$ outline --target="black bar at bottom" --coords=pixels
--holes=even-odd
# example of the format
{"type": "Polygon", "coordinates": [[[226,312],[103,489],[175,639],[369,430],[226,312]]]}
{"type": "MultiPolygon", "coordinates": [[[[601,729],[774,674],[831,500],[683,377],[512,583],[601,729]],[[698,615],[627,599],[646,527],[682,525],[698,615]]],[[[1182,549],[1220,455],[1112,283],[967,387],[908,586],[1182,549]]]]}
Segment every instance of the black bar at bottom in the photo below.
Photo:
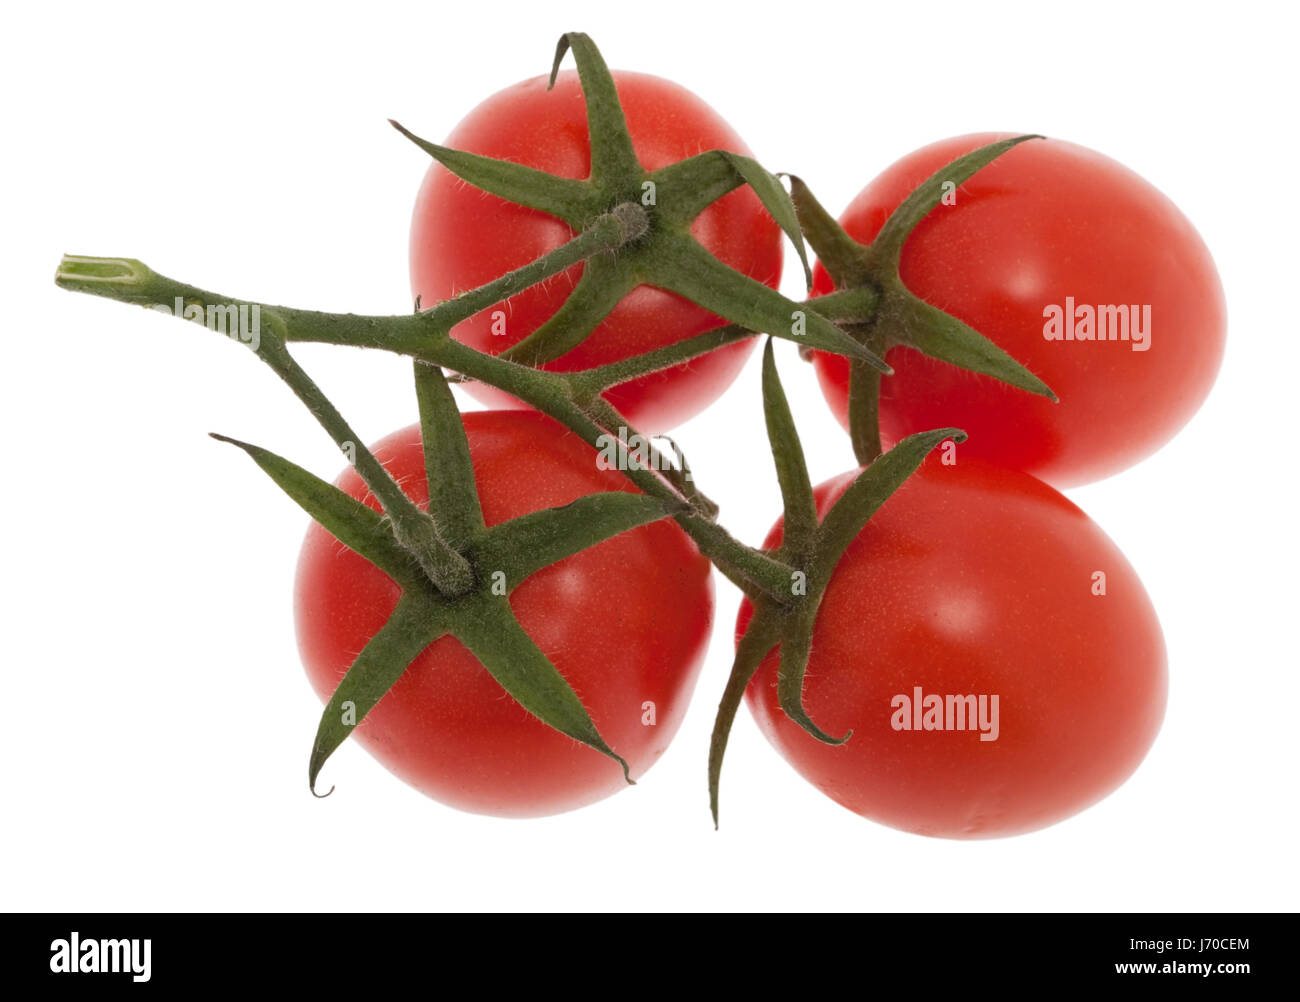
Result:
{"type": "Polygon", "coordinates": [[[44,989],[147,991],[190,986],[215,989],[282,983],[298,991],[367,989],[420,984],[439,994],[452,990],[449,973],[463,986],[455,994],[497,994],[503,989],[594,992],[612,996],[633,985],[661,994],[738,988],[754,979],[768,992],[852,990],[866,997],[896,985],[924,991],[942,985],[969,988],[1133,983],[1136,991],[1158,985],[1180,992],[1202,985],[1235,994],[1295,982],[1295,914],[1100,914],[698,915],[73,914],[6,914],[0,944],[0,968],[6,981],[44,989]]]}

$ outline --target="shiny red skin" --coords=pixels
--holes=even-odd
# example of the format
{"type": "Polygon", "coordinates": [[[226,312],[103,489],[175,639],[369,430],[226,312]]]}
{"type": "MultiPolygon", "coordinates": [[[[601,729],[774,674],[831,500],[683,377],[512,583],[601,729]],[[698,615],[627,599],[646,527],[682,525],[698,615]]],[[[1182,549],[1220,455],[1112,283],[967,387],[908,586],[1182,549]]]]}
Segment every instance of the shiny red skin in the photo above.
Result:
{"type": "MultiPolygon", "coordinates": [[[[573,230],[554,217],[504,201],[463,183],[435,162],[425,176],[414,211],[410,249],[412,290],[426,306],[486,283],[558,247],[573,236],[573,230]]],[[[473,109],[446,140],[450,147],[506,159],[577,180],[589,176],[590,152],[584,101],[575,71],[565,71],[549,92],[545,76],[527,80],[497,93],[473,109]]],[[[714,148],[750,155],[744,143],[709,106],[681,86],[647,74],[614,72],[637,158],[650,171],[714,148]]],[[[723,321],[680,296],[642,285],[628,294],[582,344],[546,367],[567,371],[619,360],[702,333],[723,321]]],[[[751,338],[611,389],[606,396],[644,434],[666,431],[702,410],[730,385],[753,347],[751,338]]],[[[707,249],[728,265],[774,288],[780,280],[782,261],[781,232],[748,187],[730,193],[700,213],[692,231],[707,249]]],[[[581,263],[545,283],[530,288],[456,326],[453,337],[494,355],[526,337],[556,311],[578,280],[581,263]],[[507,315],[505,334],[492,334],[492,313],[501,308],[507,315]]],[[[525,406],[499,390],[472,383],[469,391],[494,407],[525,406]]]]}
{"type": "MultiPolygon", "coordinates": [[[[962,456],[953,468],[931,459],[883,506],[842,557],[820,609],[803,690],[810,718],[831,735],[854,734],[839,748],[816,741],[782,714],[777,698],[778,657],[769,654],[747,689],[746,700],[765,737],[806,779],[840,804],[874,821],[920,835],[966,839],[1014,835],[1052,825],[1100,800],[1124,782],[1146,755],[1163,719],[1167,689],[1165,648],[1154,610],[1135,572],[1105,534],[1071,502],[1037,479],[962,456]],[[891,700],[920,686],[926,695],[998,694],[1000,732],[996,741],[982,742],[973,730],[894,731],[891,700]],[[1091,575],[1099,569],[1107,574],[1107,595],[1093,596],[1091,575]]],[[[853,473],[823,483],[816,492],[821,515],[845,489],[853,473]]],[[[739,615],[738,636],[753,614],[747,601],[739,615]]],[[[780,545],[780,522],[765,545],[780,545]]]]}
{"type": "MultiPolygon", "coordinates": [[[[641,776],[667,747],[679,726],[698,676],[712,623],[713,593],[709,564],[675,522],[660,521],[620,535],[535,573],[510,594],[510,603],[523,626],[580,695],[604,739],[629,762],[633,778],[641,776]],[[655,703],[656,725],[643,726],[643,702],[655,703]]],[[[446,636],[428,647],[361,723],[353,736],[390,771],[432,798],[469,812],[518,817],[552,814],[584,806],[628,787],[614,761],[539,722],[513,701],[459,641],[446,636]]],[[[463,416],[486,524],[490,525],[600,491],[633,489],[620,472],[597,469],[595,451],[549,418],[531,411],[471,412],[463,416]]],[[[294,609],[300,649],[311,685],[325,702],[355,657],[391,614],[400,592],[390,578],[313,523],[299,557],[294,609]]],[[[375,454],[417,504],[428,504],[418,425],[390,434],[374,447],[375,454]]],[[[335,481],[344,491],[379,507],[350,467],[335,481]]]]}
{"type": "MultiPolygon", "coordinates": [[[[886,355],[896,374],[882,380],[881,432],[888,442],[934,427],[956,426],[969,432],[965,453],[1029,472],[1061,488],[1098,480],[1135,464],[1170,440],[1198,409],[1215,380],[1224,348],[1226,313],[1221,283],[1207,248],[1189,221],[1167,197],[1132,171],[1094,151],[1058,140],[1028,140],[984,168],[958,190],[956,205],[938,207],[912,231],[901,258],[901,275],[909,290],[978,329],[1047,383],[1061,399],[1058,404],[923,356],[909,348],[895,348],[886,355]],[[1125,342],[1046,341],[1043,334],[1047,304],[1063,306],[1068,295],[1079,305],[1151,305],[1151,348],[1138,352],[1125,342]]],[[[919,183],[956,157],[1005,135],[993,133],[956,137],[923,148],[894,163],[855,198],[840,220],[850,235],[864,244],[875,237],[887,216],[919,183]]],[[[824,394],[842,425],[847,421],[847,364],[842,357],[818,354],[816,366],[824,394]]],[[[814,291],[822,295],[834,288],[828,273],[818,266],[814,291]]]]}

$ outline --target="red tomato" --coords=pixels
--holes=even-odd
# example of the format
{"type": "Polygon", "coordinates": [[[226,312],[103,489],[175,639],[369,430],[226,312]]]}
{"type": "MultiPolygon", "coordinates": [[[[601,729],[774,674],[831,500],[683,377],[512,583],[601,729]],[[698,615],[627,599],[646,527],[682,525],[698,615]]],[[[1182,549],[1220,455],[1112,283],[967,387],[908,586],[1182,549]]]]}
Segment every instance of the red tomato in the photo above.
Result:
{"type": "MultiPolygon", "coordinates": [[[[910,291],[978,329],[1046,382],[1061,398],[1058,404],[925,357],[909,348],[894,348],[887,357],[896,374],[882,381],[881,430],[889,442],[932,427],[957,426],[970,433],[965,453],[1023,470],[1063,488],[1100,479],[1134,464],[1166,443],[1198,409],[1214,381],[1223,351],[1226,320],[1222,288],[1210,254],[1191,224],[1163,194],[1125,167],[1093,151],[1057,140],[1031,140],[1009,151],[959,188],[954,206],[939,206],[915,228],[904,248],[900,273],[910,291]],[[1044,310],[1134,306],[1139,324],[1148,306],[1146,350],[1134,350],[1135,341],[1046,340],[1044,310]]],[[[1004,135],[980,134],[940,141],[904,157],[869,184],[849,206],[840,221],[856,240],[869,243],[892,210],[923,180],[955,158],[1004,135]]],[[[847,364],[842,357],[818,354],[816,364],[824,393],[842,424],[847,416],[847,364]]],[[[834,287],[824,269],[817,268],[815,290],[822,295],[834,287]]],[[[1107,313],[1107,328],[1118,333],[1120,317],[1107,313]]]]}
{"type": "MultiPolygon", "coordinates": [[[[812,738],[784,715],[777,701],[777,656],[764,659],[745,696],[765,736],[803,776],[838,803],[877,822],[919,834],[956,838],[998,837],[1039,829],[1082,810],[1119,786],[1141,762],[1162,723],[1167,687],[1164,642],[1153,608],[1133,569],[1106,535],[1070,501],[1033,477],[963,457],[951,468],[930,460],[884,505],[842,557],[820,608],[803,692],[810,718],[831,735],[853,732],[846,744],[831,747],[812,738]],[[916,729],[915,703],[925,710],[928,696],[944,697],[943,729],[916,729]],[[948,697],[977,696],[965,731],[947,717],[948,697]],[[1105,574],[1105,595],[1094,594],[1096,573],[1105,574]],[[985,729],[979,728],[979,697],[984,695],[985,729]]],[[[821,515],[848,486],[852,473],[822,484],[816,491],[821,515]]],[[[746,602],[737,627],[742,632],[753,612],[746,602]]],[[[766,545],[780,544],[779,522],[766,545]]]]}
{"type": "MultiPolygon", "coordinates": [[[[663,753],[679,726],[695,684],[712,622],[712,585],[707,561],[675,523],[662,521],[624,533],[536,573],[510,594],[511,605],[522,625],[579,694],[605,741],[627,760],[637,778],[663,753]]],[[[616,762],[537,721],[512,699],[458,640],[446,636],[429,646],[361,723],[353,736],[391,771],[432,798],[467,811],[506,816],[536,816],[569,810],[601,799],[627,786],[616,762]]],[[[621,473],[597,469],[594,450],[537,412],[470,412],[463,416],[485,520],[489,525],[600,491],[632,489],[621,473]]],[[[327,700],[355,657],[391,614],[400,591],[390,578],[313,523],[307,534],[298,565],[295,606],[299,644],[309,678],[322,701],[327,700]]],[[[428,497],[418,425],[383,438],[373,451],[412,499],[424,506],[428,497]]],[[[357,474],[349,468],[335,481],[342,489],[378,508],[357,474]]]]}
{"type": "MultiPolygon", "coordinates": [[[[569,226],[553,217],[502,200],[463,183],[435,162],[426,175],[416,203],[411,234],[412,289],[426,306],[486,283],[558,247],[574,235],[569,226]]],[[[576,72],[566,70],[549,92],[545,76],[524,81],[492,96],[471,111],[446,141],[449,146],[528,165],[573,179],[588,177],[590,154],[585,105],[576,72]]],[[[744,143],[706,103],[676,84],[646,74],[614,73],[636,154],[650,171],[714,148],[750,155],[744,143]]],[[[682,297],[642,285],[625,297],[582,344],[546,367],[568,371],[623,359],[702,333],[723,321],[682,297]]],[[[725,390],[739,372],[753,344],[749,338],[686,363],[613,388],[606,396],[643,433],[662,432],[699,412],[725,390]]],[[[728,265],[774,288],[779,283],[782,260],[781,233],[752,191],[745,187],[720,199],[697,217],[692,230],[706,248],[728,265]]],[[[555,312],[579,280],[582,264],[545,283],[528,289],[456,326],[453,337],[493,355],[525,338],[555,312]],[[492,314],[497,308],[505,313],[505,333],[494,335],[492,314]]],[[[470,391],[493,406],[525,406],[491,387],[471,383],[470,391]]]]}

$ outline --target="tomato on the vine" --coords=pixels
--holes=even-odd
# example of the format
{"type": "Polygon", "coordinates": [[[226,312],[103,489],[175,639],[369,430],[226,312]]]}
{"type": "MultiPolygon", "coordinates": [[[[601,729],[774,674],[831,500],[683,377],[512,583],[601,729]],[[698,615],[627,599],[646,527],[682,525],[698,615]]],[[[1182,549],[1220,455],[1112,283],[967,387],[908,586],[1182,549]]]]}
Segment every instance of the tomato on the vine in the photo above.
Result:
{"type": "MultiPolygon", "coordinates": [[[[965,453],[1029,472],[1061,488],[1094,481],[1134,464],[1163,445],[1189,420],[1211,389],[1223,353],[1226,319],[1222,288],[1211,256],[1193,226],[1169,199],[1134,172],[1092,150],[1052,139],[1027,141],[999,157],[956,190],[953,204],[940,204],[912,231],[901,254],[900,275],[912,293],[968,323],[1045,381],[1060,397],[1059,404],[921,355],[910,347],[895,347],[886,355],[896,374],[881,380],[880,429],[888,443],[932,427],[959,426],[970,434],[965,453]],[[1082,340],[1104,332],[1111,340],[1082,340]]],[[[875,237],[885,220],[916,186],[955,158],[1005,136],[980,133],[929,145],[901,159],[872,181],[851,203],[839,221],[853,238],[865,244],[875,237]]],[[[848,365],[842,357],[817,353],[816,366],[824,393],[841,423],[847,422],[848,365]]],[[[814,291],[823,295],[834,287],[828,273],[818,266],[814,291]]]]}
{"type": "MultiPolygon", "coordinates": [[[[668,746],[682,719],[699,671],[712,622],[713,596],[709,563],[675,522],[665,519],[618,535],[535,573],[509,595],[519,622],[579,695],[604,739],[628,761],[634,779],[644,773],[668,746]]],[[[566,811],[598,800],[626,787],[622,771],[607,757],[545,725],[516,703],[457,639],[445,636],[428,647],[358,726],[354,736],[388,769],[432,798],[465,810],[507,816],[533,816],[566,811]]],[[[634,490],[619,471],[598,469],[595,450],[547,416],[525,411],[468,412],[463,417],[485,522],[490,525],[600,491],[634,490]]],[[[297,571],[295,610],[300,650],[312,685],[326,701],[359,652],[391,615],[401,590],[389,577],[313,523],[304,542],[297,571]]],[[[411,426],[387,436],[372,451],[412,499],[425,506],[428,496],[419,426],[411,426]]],[[[336,482],[347,493],[379,508],[356,472],[349,467],[336,482]]]]}
{"type": "MultiPolygon", "coordinates": [[[[1167,685],[1164,641],[1152,606],[1133,568],[1106,535],[1070,501],[1034,477],[969,458],[963,451],[954,467],[931,457],[879,510],[840,559],[818,613],[804,687],[804,704],[813,721],[831,735],[853,734],[842,746],[825,745],[784,715],[777,700],[778,656],[769,653],[746,691],[747,702],[765,736],[803,776],[838,803],[872,820],[914,833],[955,838],[1006,836],[1038,829],[1076,813],[1112,792],[1137,768],[1154,739],[1164,715],[1167,685]]],[[[854,478],[847,473],[816,488],[822,516],[854,478]]],[[[746,601],[737,626],[742,634],[753,613],[746,601]]],[[[779,522],[765,545],[780,545],[779,522]]]]}
{"type": "MultiPolygon", "coordinates": [[[[435,163],[427,171],[414,211],[410,246],[412,289],[425,307],[493,280],[560,246],[574,235],[564,221],[479,191],[435,163]]],[[[576,72],[564,71],[548,91],[546,76],[527,80],[499,92],[473,109],[446,140],[449,147],[516,162],[576,180],[589,176],[590,148],[585,104],[576,72]]],[[[642,166],[651,171],[713,148],[749,155],[742,140],[707,104],[681,86],[650,75],[615,71],[614,76],[634,148],[642,166]]],[[[620,360],[671,344],[723,323],[708,311],[672,293],[643,285],[630,292],[581,344],[545,367],[569,371],[620,360]]],[[[751,338],[609,389],[605,397],[644,433],[666,431],[702,410],[731,384],[752,348],[751,338]]],[[[744,186],[707,207],[693,224],[693,234],[720,260],[750,277],[776,288],[782,272],[781,232],[752,190],[744,186]]],[[[497,354],[522,340],[556,312],[576,284],[583,268],[581,264],[455,326],[452,336],[486,353],[497,354]]],[[[498,389],[470,383],[470,391],[495,407],[524,406],[498,389]]]]}

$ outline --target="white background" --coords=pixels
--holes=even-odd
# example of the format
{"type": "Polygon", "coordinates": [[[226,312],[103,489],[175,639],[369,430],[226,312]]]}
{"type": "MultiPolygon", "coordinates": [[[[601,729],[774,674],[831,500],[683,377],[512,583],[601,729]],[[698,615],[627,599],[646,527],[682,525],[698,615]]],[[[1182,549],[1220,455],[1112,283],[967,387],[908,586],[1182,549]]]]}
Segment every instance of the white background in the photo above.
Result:
{"type": "MultiPolygon", "coordinates": [[[[1297,375],[1294,6],[1109,5],[709,4],[691,3],[418,4],[8,5],[4,8],[3,282],[7,309],[0,376],[4,437],[0,894],[3,909],[1295,909],[1298,673],[1293,413],[1297,375]],[[612,66],[658,73],[690,87],[722,112],[771,170],[798,170],[834,211],[893,159],[933,139],[979,130],[1039,131],[1094,147],[1126,163],[1167,192],[1199,228],[1220,265],[1231,315],[1227,359],[1213,396],[1176,442],[1128,473],[1071,494],[1116,540],[1143,577],[1167,631],[1173,685],[1166,725],[1146,763],[1120,791],[1076,819],[1021,839],[963,844],[904,835],[845,812],[793,773],[741,712],[728,758],[721,832],[709,824],[704,777],[708,730],[729,662],[736,591],[720,583],[718,625],[695,703],[673,747],[636,788],[575,814],[522,823],[460,814],[424,798],[349,745],[326,768],[336,795],[317,801],[306,791],[306,759],[320,709],[298,663],[291,621],[290,582],[306,519],[240,454],[205,437],[211,429],[261,443],[332,478],[338,453],[282,385],[245,351],[164,317],[55,290],[51,277],[62,252],[138,257],[166,274],[250,298],[356,312],[406,312],[408,214],[427,160],[384,122],[390,116],[437,140],[482,96],[548,68],[557,35],[574,27],[593,34],[612,66]]],[[[757,542],[779,509],[775,481],[759,442],[758,353],[729,395],[677,435],[738,536],[757,542]]],[[[415,420],[407,364],[389,357],[322,348],[299,355],[368,438],[415,420]]],[[[784,372],[818,480],[844,469],[852,458],[807,369],[783,352],[784,372]]],[[[787,292],[801,293],[791,254],[787,292]]]]}

